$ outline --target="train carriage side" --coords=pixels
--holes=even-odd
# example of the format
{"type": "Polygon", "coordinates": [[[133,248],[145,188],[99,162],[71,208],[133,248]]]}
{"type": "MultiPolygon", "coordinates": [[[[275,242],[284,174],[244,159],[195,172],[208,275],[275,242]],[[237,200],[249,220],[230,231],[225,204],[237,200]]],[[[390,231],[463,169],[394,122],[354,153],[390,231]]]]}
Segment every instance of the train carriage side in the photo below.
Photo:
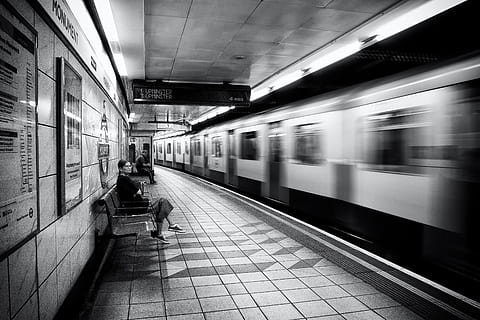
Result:
{"type": "Polygon", "coordinates": [[[184,169],[184,140],[186,140],[182,137],[177,137],[173,139],[173,146],[174,159],[173,168],[174,168],[182,170],[184,169]]]}
{"type": "Polygon", "coordinates": [[[173,167],[174,155],[173,144],[173,140],[172,138],[168,138],[164,140],[164,146],[165,158],[164,165],[168,167],[173,167]]]}
{"type": "Polygon", "coordinates": [[[191,167],[191,159],[190,161],[191,154],[190,156],[191,150],[190,135],[185,135],[183,141],[183,150],[184,168],[183,170],[187,171],[191,171],[190,165],[191,167]]]}
{"type": "Polygon", "coordinates": [[[255,117],[243,122],[238,122],[236,126],[235,133],[238,137],[238,143],[236,147],[237,157],[236,168],[238,188],[249,193],[261,196],[265,196],[266,190],[266,167],[267,165],[265,161],[266,157],[266,130],[267,126],[260,117],[255,117]]]}
{"type": "Polygon", "coordinates": [[[356,220],[356,227],[376,241],[380,240],[396,250],[412,257],[418,257],[459,273],[476,272],[470,262],[478,258],[471,246],[478,231],[473,231],[471,226],[479,224],[476,212],[480,212],[478,202],[472,194],[479,190],[480,178],[478,174],[480,142],[480,80],[480,58],[475,57],[417,74],[396,77],[387,83],[360,90],[352,97],[352,108],[347,111],[350,125],[354,129],[345,149],[354,150],[357,165],[352,177],[354,196],[351,202],[358,205],[356,212],[363,220],[356,220]]]}
{"type": "Polygon", "coordinates": [[[201,134],[196,134],[191,136],[191,150],[190,148],[191,156],[191,171],[195,174],[203,176],[204,174],[204,136],[201,134]]]}
{"type": "Polygon", "coordinates": [[[226,183],[226,173],[227,167],[226,154],[226,150],[227,132],[222,130],[207,130],[206,134],[208,135],[209,150],[208,155],[208,169],[209,178],[217,182],[222,183],[226,183]]]}
{"type": "Polygon", "coordinates": [[[163,165],[164,163],[164,141],[160,139],[155,139],[157,140],[154,140],[155,151],[154,156],[154,164],[159,165],[163,165]]]}

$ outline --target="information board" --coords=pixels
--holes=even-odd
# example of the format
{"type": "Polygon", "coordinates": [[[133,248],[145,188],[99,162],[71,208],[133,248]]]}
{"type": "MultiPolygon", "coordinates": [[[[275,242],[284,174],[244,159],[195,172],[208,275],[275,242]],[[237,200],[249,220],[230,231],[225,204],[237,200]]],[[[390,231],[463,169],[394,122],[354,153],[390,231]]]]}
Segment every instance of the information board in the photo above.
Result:
{"type": "Polygon", "coordinates": [[[58,214],[62,215],[69,211],[82,201],[82,135],[81,131],[82,125],[82,78],[65,59],[58,57],[57,62],[57,150],[59,156],[57,176],[58,182],[57,189],[59,193],[59,207],[58,214]]]}
{"type": "Polygon", "coordinates": [[[133,91],[134,103],[169,104],[204,105],[229,106],[248,107],[250,104],[250,99],[251,87],[244,85],[214,84],[180,83],[157,82],[153,83],[137,80],[133,82],[133,91]]]}
{"type": "Polygon", "coordinates": [[[0,3],[0,160],[1,164],[0,177],[0,256],[15,246],[30,235],[38,230],[36,149],[36,105],[37,101],[36,92],[36,32],[7,4],[0,3]]]}

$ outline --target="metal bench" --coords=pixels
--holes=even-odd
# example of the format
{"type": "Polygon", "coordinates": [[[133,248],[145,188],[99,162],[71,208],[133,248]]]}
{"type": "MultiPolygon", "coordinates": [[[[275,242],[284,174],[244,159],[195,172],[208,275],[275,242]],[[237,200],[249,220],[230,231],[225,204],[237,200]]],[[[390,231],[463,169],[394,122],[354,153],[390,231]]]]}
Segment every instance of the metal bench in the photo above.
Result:
{"type": "Polygon", "coordinates": [[[156,231],[156,224],[153,216],[151,207],[146,207],[124,206],[124,203],[120,202],[115,186],[113,187],[101,198],[100,198],[98,202],[106,207],[106,212],[112,234],[116,236],[129,235],[135,235],[142,232],[151,231],[156,231]]]}

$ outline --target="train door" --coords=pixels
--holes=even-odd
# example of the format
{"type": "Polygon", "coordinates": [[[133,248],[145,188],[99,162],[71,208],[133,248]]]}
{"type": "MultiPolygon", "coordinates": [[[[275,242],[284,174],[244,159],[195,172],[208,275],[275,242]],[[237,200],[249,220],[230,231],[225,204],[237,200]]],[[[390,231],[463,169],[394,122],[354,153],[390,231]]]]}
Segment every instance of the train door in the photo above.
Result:
{"type": "Polygon", "coordinates": [[[189,139],[190,141],[190,171],[194,172],[193,171],[194,163],[194,151],[195,153],[194,141],[193,139],[189,139]]]}
{"type": "Polygon", "coordinates": [[[282,201],[282,189],[280,184],[282,180],[281,174],[282,172],[281,167],[282,163],[282,140],[284,136],[283,132],[280,126],[280,122],[274,122],[269,124],[268,144],[269,150],[268,163],[269,171],[269,197],[275,200],[282,201]]]}
{"type": "Polygon", "coordinates": [[[176,140],[172,140],[172,168],[176,168],[176,145],[177,141],[176,140]]]}
{"type": "Polygon", "coordinates": [[[209,176],[208,156],[209,152],[208,137],[208,135],[205,135],[204,138],[204,148],[203,152],[204,160],[204,176],[207,177],[209,176]]]}
{"type": "Polygon", "coordinates": [[[236,163],[236,158],[235,139],[234,130],[229,130],[228,133],[228,146],[227,150],[228,154],[227,153],[228,165],[228,184],[235,186],[237,185],[236,163]]]}
{"type": "Polygon", "coordinates": [[[163,165],[166,165],[166,145],[165,141],[162,141],[162,145],[163,151],[162,157],[163,165]]]}
{"type": "Polygon", "coordinates": [[[128,156],[128,161],[131,163],[135,163],[136,155],[135,144],[129,144],[128,151],[129,151],[128,156]]]}

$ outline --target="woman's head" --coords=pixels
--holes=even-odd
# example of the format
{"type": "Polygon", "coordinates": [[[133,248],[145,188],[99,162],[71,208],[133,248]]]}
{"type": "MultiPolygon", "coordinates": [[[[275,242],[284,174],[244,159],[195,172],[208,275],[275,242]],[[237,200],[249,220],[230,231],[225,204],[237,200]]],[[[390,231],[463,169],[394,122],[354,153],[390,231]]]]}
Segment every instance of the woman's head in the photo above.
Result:
{"type": "Polygon", "coordinates": [[[131,163],[126,160],[122,159],[120,160],[119,160],[117,165],[120,173],[131,173],[132,168],[131,163]]]}

